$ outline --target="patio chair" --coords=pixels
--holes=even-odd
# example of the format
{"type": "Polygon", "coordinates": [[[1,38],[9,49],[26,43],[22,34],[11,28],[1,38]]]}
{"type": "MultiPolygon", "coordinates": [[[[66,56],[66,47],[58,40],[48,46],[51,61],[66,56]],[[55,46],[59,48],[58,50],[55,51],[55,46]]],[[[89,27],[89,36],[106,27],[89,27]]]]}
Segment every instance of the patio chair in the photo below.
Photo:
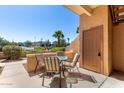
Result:
{"type": "Polygon", "coordinates": [[[27,64],[24,66],[26,67],[28,72],[33,72],[31,71],[36,72],[36,69],[38,69],[38,64],[39,64],[37,59],[36,54],[28,54],[27,57],[27,64]]]}
{"type": "Polygon", "coordinates": [[[45,56],[50,57],[51,56],[55,56],[57,54],[53,53],[41,53],[43,54],[39,54],[35,55],[35,59],[37,60],[37,63],[35,67],[34,73],[36,73],[36,72],[38,68],[38,67],[42,67],[43,65],[43,57],[45,56]]]}
{"type": "Polygon", "coordinates": [[[44,86],[44,82],[45,76],[50,76],[50,74],[53,78],[53,76],[60,73],[60,67],[59,69],[60,63],[57,57],[53,56],[49,57],[51,56],[47,57],[49,56],[43,58],[43,60],[45,69],[43,75],[42,74],[43,79],[42,82],[42,86],[44,86]]]}
{"type": "Polygon", "coordinates": [[[79,53],[76,53],[74,57],[72,62],[67,62],[64,64],[64,68],[70,69],[70,71],[73,70],[74,72],[75,67],[79,73],[80,72],[77,66],[77,63],[79,59],[80,55],[79,53]]]}

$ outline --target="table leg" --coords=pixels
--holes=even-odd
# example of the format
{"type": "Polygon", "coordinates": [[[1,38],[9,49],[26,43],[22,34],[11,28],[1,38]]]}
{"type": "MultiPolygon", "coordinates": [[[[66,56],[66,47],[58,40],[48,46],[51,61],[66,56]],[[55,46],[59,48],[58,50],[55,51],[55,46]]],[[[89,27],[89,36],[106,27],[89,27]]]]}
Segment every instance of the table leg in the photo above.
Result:
{"type": "Polygon", "coordinates": [[[34,72],[35,74],[37,69],[37,68],[39,64],[39,62],[35,54],[36,62],[37,60],[36,66],[34,72]]]}
{"type": "Polygon", "coordinates": [[[62,73],[65,78],[65,75],[64,70],[65,72],[65,68],[62,64],[62,73]]]}

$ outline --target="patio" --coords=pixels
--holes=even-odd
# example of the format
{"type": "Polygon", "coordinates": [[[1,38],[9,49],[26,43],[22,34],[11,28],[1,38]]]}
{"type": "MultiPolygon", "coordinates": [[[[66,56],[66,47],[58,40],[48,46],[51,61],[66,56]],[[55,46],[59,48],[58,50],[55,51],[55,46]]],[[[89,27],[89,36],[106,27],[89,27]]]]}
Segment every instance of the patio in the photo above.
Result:
{"type": "MultiPolygon", "coordinates": [[[[54,80],[52,80],[52,83],[50,78],[46,78],[45,81],[45,85],[46,86],[42,87],[41,83],[42,85],[42,78],[40,78],[40,75],[43,73],[38,73],[34,75],[29,75],[27,71],[25,69],[23,65],[27,63],[26,59],[22,59],[24,60],[21,60],[13,62],[7,62],[1,63],[2,59],[0,62],[0,66],[4,67],[4,68],[0,76],[0,87],[2,88],[47,88],[51,87],[53,88],[57,88],[59,84],[58,80],[59,80],[58,78],[54,78],[54,80]]],[[[73,84],[72,87],[75,88],[96,88],[113,87],[124,87],[124,81],[123,77],[124,75],[118,73],[114,73],[109,77],[107,77],[103,75],[93,72],[80,68],[79,69],[82,74],[82,78],[83,78],[82,80],[78,80],[78,82],[77,84],[73,84]],[[96,83],[94,81],[95,79],[96,83]]],[[[62,87],[64,88],[69,87],[69,85],[64,78],[62,82],[62,87]]],[[[72,73],[73,75],[76,73],[72,73]]]]}

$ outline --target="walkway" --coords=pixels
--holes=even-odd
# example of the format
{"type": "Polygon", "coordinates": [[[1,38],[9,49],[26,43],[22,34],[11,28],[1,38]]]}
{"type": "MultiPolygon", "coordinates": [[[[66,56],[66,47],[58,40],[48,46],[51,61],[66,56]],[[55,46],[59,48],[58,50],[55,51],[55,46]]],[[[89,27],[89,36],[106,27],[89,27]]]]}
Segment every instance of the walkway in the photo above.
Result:
{"type": "MultiPolygon", "coordinates": [[[[26,64],[26,60],[20,60],[22,61],[14,62],[4,63],[0,63],[0,66],[4,66],[4,68],[0,76],[0,87],[4,87],[11,88],[9,87],[16,88],[44,88],[41,86],[42,78],[40,78],[40,74],[32,76],[29,76],[29,75],[25,69],[23,65],[24,64],[26,64]]],[[[118,79],[113,76],[114,77],[109,77],[107,78],[106,76],[96,73],[86,70],[82,69],[80,69],[80,70],[82,74],[82,78],[84,78],[80,80],[79,79],[77,84],[73,84],[72,87],[77,88],[91,88],[108,87],[124,87],[124,80],[118,79]]],[[[59,84],[58,83],[57,80],[52,80],[55,81],[53,85],[53,83],[50,78],[46,78],[45,81],[45,87],[44,85],[45,89],[47,87],[59,87],[55,85],[59,84]]],[[[69,86],[69,84],[66,83],[66,86],[64,84],[63,87],[70,87],[69,86]]],[[[115,75],[117,75],[116,73],[115,75]]],[[[76,74],[75,76],[77,76],[76,74]]]]}

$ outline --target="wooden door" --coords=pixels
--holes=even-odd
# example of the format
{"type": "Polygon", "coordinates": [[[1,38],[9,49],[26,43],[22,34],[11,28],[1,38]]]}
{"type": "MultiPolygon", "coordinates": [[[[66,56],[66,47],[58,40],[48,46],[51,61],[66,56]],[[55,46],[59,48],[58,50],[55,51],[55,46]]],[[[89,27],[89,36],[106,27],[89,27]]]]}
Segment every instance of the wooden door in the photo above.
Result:
{"type": "Polygon", "coordinates": [[[84,52],[83,54],[84,56],[84,68],[97,72],[99,72],[100,74],[101,70],[102,55],[102,26],[98,27],[97,27],[84,31],[83,34],[84,39],[83,40],[83,44],[84,50],[83,48],[84,52]]]}

